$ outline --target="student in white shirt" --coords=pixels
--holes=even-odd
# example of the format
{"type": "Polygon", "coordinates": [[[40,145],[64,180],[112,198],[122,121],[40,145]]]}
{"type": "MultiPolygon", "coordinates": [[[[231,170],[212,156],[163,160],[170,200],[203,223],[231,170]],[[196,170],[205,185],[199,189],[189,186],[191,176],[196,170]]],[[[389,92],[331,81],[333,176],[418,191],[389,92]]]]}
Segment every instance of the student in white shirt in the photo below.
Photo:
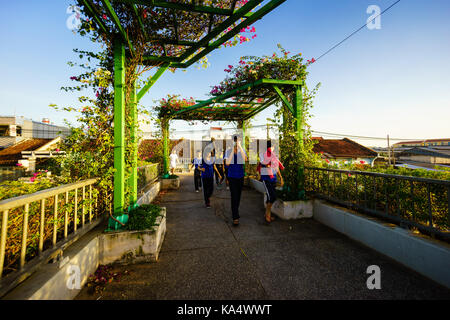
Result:
{"type": "Polygon", "coordinates": [[[170,164],[171,174],[174,175],[174,171],[177,165],[178,157],[178,156],[175,150],[173,150],[170,156],[170,164]]]}

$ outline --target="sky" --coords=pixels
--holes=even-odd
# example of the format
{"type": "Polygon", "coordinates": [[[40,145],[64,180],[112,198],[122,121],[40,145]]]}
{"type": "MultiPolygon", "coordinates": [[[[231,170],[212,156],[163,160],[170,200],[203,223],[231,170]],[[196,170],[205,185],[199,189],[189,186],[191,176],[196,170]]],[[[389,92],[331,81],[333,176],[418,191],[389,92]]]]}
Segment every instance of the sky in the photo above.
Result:
{"type": "MultiPolygon", "coordinates": [[[[366,27],[310,66],[307,83],[309,87],[321,83],[312,111],[314,117],[309,121],[314,131],[340,134],[334,138],[345,136],[390,137],[394,139],[417,139],[450,138],[450,0],[402,0],[381,16],[381,29],[370,30],[366,27]]],[[[65,10],[74,2],[63,0],[41,1],[1,1],[0,6],[0,39],[2,46],[0,53],[0,115],[16,115],[38,120],[48,118],[60,126],[64,119],[75,122],[74,115],[55,111],[48,105],[79,106],[76,93],[67,93],[59,89],[71,83],[69,78],[78,73],[66,63],[77,60],[73,48],[89,50],[96,49],[89,40],[76,35],[65,26],[70,14],[65,10]]],[[[241,56],[252,55],[256,56],[269,55],[276,51],[278,42],[292,53],[302,53],[304,60],[318,57],[364,24],[370,15],[366,11],[370,5],[377,5],[383,10],[396,0],[288,0],[256,23],[257,38],[243,45],[213,51],[208,57],[211,66],[206,69],[191,67],[184,72],[165,73],[141,101],[143,106],[151,108],[157,100],[171,93],[204,100],[212,86],[219,83],[226,75],[224,69],[230,64],[236,64],[241,56]]],[[[273,116],[274,106],[256,116],[253,125],[266,124],[266,118],[273,116]]],[[[354,139],[370,146],[386,146],[386,140],[354,139]]],[[[199,125],[192,127],[182,121],[173,126],[182,131],[210,127],[199,125]]],[[[315,136],[333,137],[313,132],[315,136]]]]}

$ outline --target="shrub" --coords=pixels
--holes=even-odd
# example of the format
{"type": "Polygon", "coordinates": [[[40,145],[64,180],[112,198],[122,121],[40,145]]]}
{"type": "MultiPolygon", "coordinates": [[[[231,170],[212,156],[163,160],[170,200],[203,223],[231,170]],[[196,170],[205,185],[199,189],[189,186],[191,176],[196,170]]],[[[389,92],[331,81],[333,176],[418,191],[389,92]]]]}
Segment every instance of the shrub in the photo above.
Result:
{"type": "Polygon", "coordinates": [[[131,230],[135,231],[151,229],[155,225],[156,219],[160,215],[161,207],[151,204],[146,204],[140,206],[133,209],[129,212],[129,218],[128,223],[126,226],[127,230],[131,230]]]}

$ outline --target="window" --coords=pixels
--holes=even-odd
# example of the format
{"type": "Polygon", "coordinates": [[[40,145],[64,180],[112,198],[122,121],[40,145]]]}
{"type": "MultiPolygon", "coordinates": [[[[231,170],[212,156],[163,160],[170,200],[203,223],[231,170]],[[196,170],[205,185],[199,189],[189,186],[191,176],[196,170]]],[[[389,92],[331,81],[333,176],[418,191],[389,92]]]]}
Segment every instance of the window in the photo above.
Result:
{"type": "Polygon", "coordinates": [[[0,128],[0,136],[9,136],[9,126],[5,125],[1,125],[0,128]]]}

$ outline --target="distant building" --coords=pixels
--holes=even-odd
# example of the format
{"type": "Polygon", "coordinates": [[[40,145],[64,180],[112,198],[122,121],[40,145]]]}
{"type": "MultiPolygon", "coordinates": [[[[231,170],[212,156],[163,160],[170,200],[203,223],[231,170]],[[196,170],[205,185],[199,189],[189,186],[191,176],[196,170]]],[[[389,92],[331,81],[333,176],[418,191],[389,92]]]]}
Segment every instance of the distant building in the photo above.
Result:
{"type": "Polygon", "coordinates": [[[447,165],[450,164],[450,149],[444,150],[446,149],[436,149],[429,147],[416,147],[403,151],[398,154],[398,161],[404,163],[408,164],[408,163],[417,165],[424,164],[443,164],[447,165]]]}
{"type": "Polygon", "coordinates": [[[423,147],[444,146],[450,146],[450,138],[446,138],[442,139],[429,139],[414,141],[406,141],[397,143],[393,145],[394,148],[403,147],[423,147]]]}
{"type": "Polygon", "coordinates": [[[377,152],[354,141],[347,138],[336,140],[338,139],[324,139],[321,137],[313,137],[312,140],[316,142],[313,148],[313,152],[320,154],[323,159],[327,159],[331,161],[341,161],[349,163],[356,163],[373,165],[374,160],[379,156],[377,152]]]}
{"type": "Polygon", "coordinates": [[[57,137],[53,139],[25,138],[21,141],[0,151],[0,166],[6,166],[10,167],[20,165],[28,171],[35,171],[36,160],[52,157],[56,155],[65,154],[57,149],[57,144],[61,141],[61,137],[57,137]]]}
{"type": "Polygon", "coordinates": [[[0,116],[0,150],[8,147],[27,139],[53,139],[59,136],[66,136],[71,132],[68,128],[51,124],[48,118],[44,118],[42,122],[34,121],[21,116],[0,116]]]}

